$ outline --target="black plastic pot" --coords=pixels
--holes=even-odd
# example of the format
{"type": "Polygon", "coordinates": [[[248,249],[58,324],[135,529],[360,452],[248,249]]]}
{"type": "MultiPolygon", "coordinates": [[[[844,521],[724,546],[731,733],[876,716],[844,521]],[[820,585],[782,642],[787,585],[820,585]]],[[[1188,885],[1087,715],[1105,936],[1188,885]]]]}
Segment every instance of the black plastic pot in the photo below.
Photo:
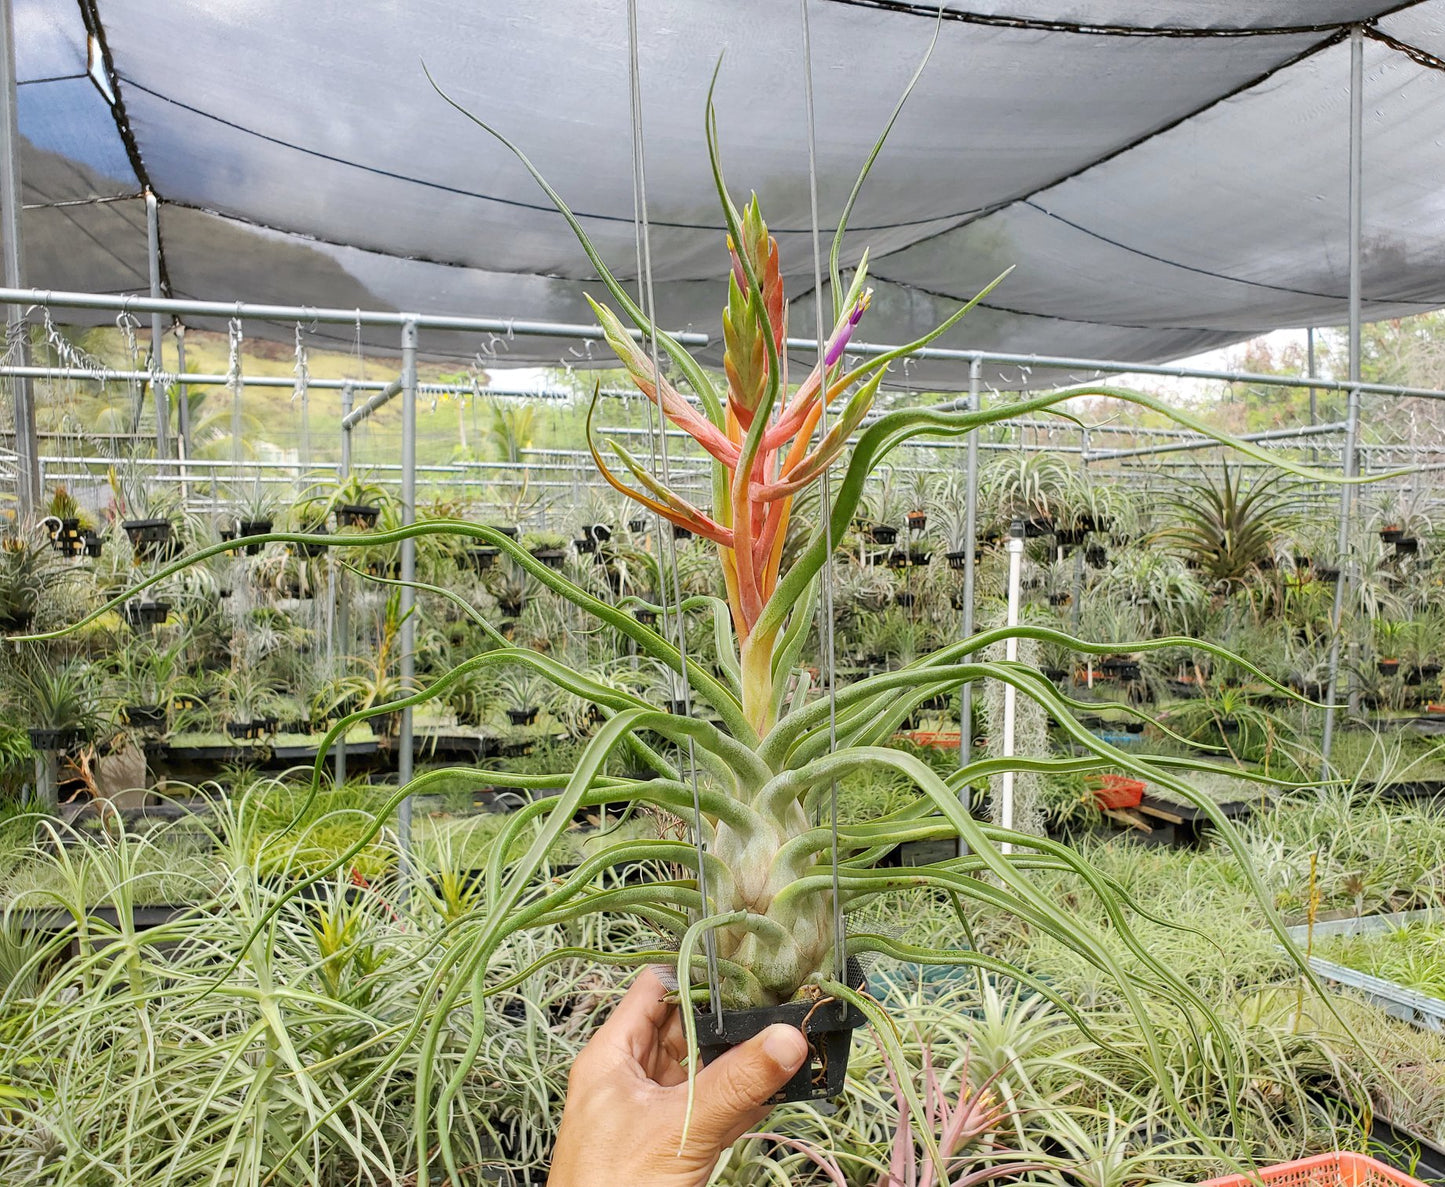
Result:
{"type": "Polygon", "coordinates": [[[85,731],[73,728],[63,729],[37,728],[31,727],[27,731],[32,750],[49,752],[62,752],[72,750],[85,741],[85,731]]]}
{"type": "Polygon", "coordinates": [[[1382,542],[1390,544],[1394,544],[1404,537],[1404,529],[1397,527],[1387,527],[1379,531],[1379,536],[1382,542]]]}
{"type": "Polygon", "coordinates": [[[1312,568],[1313,575],[1318,579],[1327,583],[1333,583],[1338,581],[1340,576],[1340,571],[1337,567],[1327,566],[1316,566],[1312,568]]]}
{"type": "Polygon", "coordinates": [[[522,598],[498,598],[498,608],[504,617],[513,618],[520,617],[526,600],[522,598]]]}
{"type": "MultiPolygon", "coordinates": [[[[329,546],[325,544],[314,544],[296,543],[291,545],[291,549],[295,554],[303,557],[314,558],[325,554],[329,546]]],[[[300,525],[297,530],[302,534],[317,535],[328,534],[327,524],[323,521],[318,523],[308,523],[300,525]]]]}
{"type": "Polygon", "coordinates": [[[163,731],[167,725],[168,713],[166,705],[162,704],[145,705],[144,704],[126,705],[122,711],[125,722],[132,727],[158,730],[163,731]]]}
{"type": "Polygon", "coordinates": [[[164,623],[172,609],[169,603],[161,602],[143,602],[131,601],[124,605],[124,617],[131,626],[137,628],[147,628],[164,623]]]}
{"type": "Polygon", "coordinates": [[[561,569],[565,556],[564,550],[557,548],[542,548],[532,550],[531,555],[545,565],[554,569],[561,569]]]}
{"type": "Polygon", "coordinates": [[[638,516],[631,518],[628,522],[628,527],[631,532],[636,533],[640,533],[644,531],[646,526],[646,518],[643,516],[638,516]]]}
{"type": "Polygon", "coordinates": [[[273,716],[241,722],[230,722],[226,724],[226,731],[231,738],[252,740],[259,739],[275,731],[278,724],[278,719],[273,716]]]}
{"type": "Polygon", "coordinates": [[[1391,676],[1397,673],[1400,667],[1400,662],[1398,658],[1386,658],[1377,660],[1376,667],[1378,672],[1382,675],[1391,676]]]}
{"type": "Polygon", "coordinates": [[[102,555],[104,540],[93,532],[87,531],[84,535],[82,541],[84,553],[87,557],[98,558],[102,555]]]}
{"type": "Polygon", "coordinates": [[[691,538],[693,534],[690,530],[676,524],[672,524],[672,533],[674,540],[682,540],[691,538]]]}
{"type": "Polygon", "coordinates": [[[573,546],[579,554],[591,554],[595,552],[597,547],[597,541],[588,535],[584,535],[573,539],[573,546]]]}
{"type": "Polygon", "coordinates": [[[657,612],[649,609],[638,609],[634,611],[634,618],[642,625],[649,627],[653,627],[657,623],[658,617],[657,612]]]}
{"type": "Polygon", "coordinates": [[[1068,679],[1070,674],[1067,669],[1049,668],[1042,668],[1041,671],[1044,676],[1052,682],[1056,684],[1062,683],[1068,679]]]}
{"type": "Polygon", "coordinates": [[[898,532],[895,527],[881,524],[873,524],[866,530],[871,542],[884,545],[895,543],[898,532]]]}
{"type": "Polygon", "coordinates": [[[845,1082],[853,1031],[866,1024],[866,1018],[856,1007],[837,1001],[820,1004],[804,1000],[765,1008],[724,1011],[718,1024],[709,1011],[695,1011],[699,1052],[704,1066],[754,1036],[776,1022],[802,1028],[809,1044],[809,1059],[768,1103],[830,1099],[841,1094],[845,1082]]]}
{"type": "Polygon", "coordinates": [[[910,591],[904,590],[897,593],[894,598],[895,604],[901,607],[908,608],[914,606],[917,597],[910,591]]]}
{"type": "Polygon", "coordinates": [[[889,568],[900,569],[907,567],[909,563],[909,552],[900,549],[892,551],[887,558],[887,564],[889,568]]]}
{"type": "Polygon", "coordinates": [[[1101,545],[1096,545],[1086,548],[1084,556],[1086,564],[1095,569],[1103,569],[1107,563],[1107,549],[1101,545]]]}
{"type": "Polygon", "coordinates": [[[380,507],[374,504],[338,504],[335,509],[338,527],[351,527],[367,529],[374,527],[379,517],[380,507]]]}
{"type": "MultiPolygon", "coordinates": [[[[272,531],[275,521],[268,519],[259,520],[239,520],[238,529],[239,536],[244,537],[268,534],[272,531]]],[[[245,551],[246,555],[258,555],[263,548],[262,544],[257,543],[245,545],[245,551]]]]}
{"type": "Polygon", "coordinates": [[[951,570],[960,571],[966,569],[967,551],[961,549],[946,552],[945,557],[951,570]]]}
{"type": "Polygon", "coordinates": [[[1060,546],[1071,548],[1084,543],[1087,535],[1086,531],[1076,529],[1056,529],[1054,533],[1056,542],[1060,546]]]}
{"type": "Polygon", "coordinates": [[[1068,606],[1072,601],[1072,595],[1069,593],[1050,593],[1048,596],[1048,601],[1051,606],[1068,606]]]}
{"type": "Polygon", "coordinates": [[[1396,555],[1414,555],[1418,554],[1419,548],[1419,542],[1417,538],[1407,537],[1403,537],[1393,542],[1396,555]]]}
{"type": "Polygon", "coordinates": [[[612,531],[607,525],[599,523],[584,525],[584,535],[598,543],[604,543],[610,540],[612,536],[612,531]]]}
{"type": "Polygon", "coordinates": [[[480,573],[491,570],[500,551],[496,548],[488,547],[470,547],[459,558],[458,563],[459,567],[469,567],[475,572],[480,573]]]}
{"type": "Polygon", "coordinates": [[[908,513],[906,517],[907,525],[910,531],[920,532],[925,530],[928,516],[926,512],[918,511],[908,513]]]}
{"type": "Polygon", "coordinates": [[[524,708],[507,708],[506,713],[511,725],[515,727],[531,726],[535,721],[539,711],[537,707],[526,707],[524,708]]]}
{"type": "Polygon", "coordinates": [[[122,522],[122,526],[131,542],[132,548],[137,558],[146,561],[167,559],[172,553],[174,524],[168,517],[154,519],[128,520],[122,522]]]}
{"type": "Polygon", "coordinates": [[[1051,534],[1055,531],[1053,519],[1048,517],[1035,517],[1026,521],[1024,527],[1025,538],[1040,538],[1051,534]]]}

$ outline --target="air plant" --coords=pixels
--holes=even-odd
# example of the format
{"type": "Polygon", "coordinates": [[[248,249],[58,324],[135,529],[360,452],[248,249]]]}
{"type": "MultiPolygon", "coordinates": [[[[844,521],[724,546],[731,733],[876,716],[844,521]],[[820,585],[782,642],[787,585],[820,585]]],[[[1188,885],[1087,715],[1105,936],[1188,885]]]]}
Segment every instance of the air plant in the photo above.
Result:
{"type": "MultiPolygon", "coordinates": [[[[589,698],[604,716],[569,770],[549,774],[477,773],[490,784],[526,787],[534,799],[509,818],[489,853],[482,904],[455,930],[399,1043],[421,1046],[415,1069],[417,1181],[428,1180],[432,1137],[451,1180],[462,1177],[450,1122],[486,1036],[482,1000],[515,984],[493,970],[508,940],[530,929],[605,914],[638,916],[666,938],[654,947],[591,953],[602,963],[671,965],[684,1002],[729,1010],[793,1003],[847,1005],[868,1017],[896,1067],[899,1048],[885,1011],[862,991],[847,962],[865,953],[989,969],[1037,990],[1087,1030],[1076,1009],[1031,972],[971,948],[912,946],[847,919],[882,898],[919,889],[991,904],[1076,953],[1111,981],[1138,1028],[1137,1058],[1175,1106],[1146,995],[1158,992],[1207,1023],[1209,1008],[1131,929],[1131,898],[1065,845],[974,821],[958,801],[962,786],[1008,769],[1076,774],[1122,768],[1197,803],[1228,841],[1238,834],[1212,800],[1194,792],[1174,771],[1207,763],[1175,759],[1167,766],[1115,749],[1079,725],[1063,695],[1035,669],[975,656],[1011,634],[1105,652],[1040,625],[985,631],[818,700],[792,694],[814,618],[818,581],[853,518],[868,477],[895,447],[919,435],[959,436],[1008,416],[1039,414],[1080,395],[1126,398],[1264,461],[1275,459],[1145,395],[1100,387],[1072,388],[972,412],[903,407],[863,424],[889,366],[951,329],[993,285],[923,337],[852,365],[844,352],[871,303],[866,252],[844,285],[839,262],[846,208],[829,254],[833,321],[813,367],[795,386],[787,377],[785,296],[779,254],[755,196],[739,210],[723,180],[711,105],[708,140],[730,255],[723,326],[725,380],[721,384],[629,297],[564,201],[509,141],[482,125],[515,152],[569,223],[614,302],[651,345],[639,345],[612,308],[593,303],[605,336],[641,393],[712,459],[710,509],[683,498],[616,441],[608,462],[588,420],[589,447],[606,481],[651,512],[713,544],[726,597],[692,596],[677,609],[711,613],[719,640],[715,670],[695,662],[669,632],[654,629],[538,561],[501,530],[459,521],[432,521],[334,542],[371,547],[435,533],[468,536],[503,551],[518,569],[634,643],[639,653],[677,674],[687,707],[706,702],[717,722],[659,708],[528,648],[513,647],[469,605],[465,609],[497,645],[417,690],[384,701],[379,688],[323,738],[312,776],[319,788],[329,747],[358,721],[446,695],[451,683],[478,669],[530,668],[565,692],[589,698]],[[982,758],[948,776],[887,742],[919,704],[987,678],[1005,682],[1046,708],[1082,756],[982,758]],[[626,799],[690,823],[696,841],[619,839],[600,847],[563,878],[538,881],[552,850],[578,810],[626,799]],[[835,783],[862,770],[899,778],[919,793],[905,808],[822,827],[835,783]],[[1097,893],[1130,957],[1121,961],[1094,926],[1062,907],[1033,882],[1034,870],[1074,870],[1097,893]],[[856,432],[845,470],[832,479],[805,544],[785,568],[783,547],[797,500],[842,461],[856,432]],[[875,866],[900,841],[965,839],[969,855],[904,871],[875,866]],[[677,874],[641,883],[599,883],[601,871],[640,864],[677,874]],[[649,780],[609,777],[615,752],[623,749],[657,773],[649,780]],[[689,395],[662,374],[653,350],[668,355],[689,395]],[[459,1057],[433,1072],[438,1047],[456,1045],[459,1057]]],[[[448,770],[424,773],[397,790],[393,802],[459,776],[448,770]]],[[[1243,869],[1283,945],[1291,945],[1258,877],[1243,869]]],[[[363,1084],[330,1103],[333,1118],[396,1061],[388,1056],[363,1084]]],[[[929,1115],[911,1081],[899,1084],[915,1116],[929,1115]]],[[[706,1022],[686,1008],[681,1015],[690,1046],[706,1022]]],[[[1178,638],[1132,643],[1131,650],[1182,646],[1178,638]]],[[[258,919],[257,933],[284,908],[284,898],[258,919]]],[[[384,811],[353,849],[358,853],[388,816],[384,811]]],[[[1317,481],[1326,476],[1280,461],[1317,481]]],[[[539,965],[577,952],[539,956],[539,965]]]]}
{"type": "MultiPolygon", "coordinates": [[[[961,1085],[956,1102],[951,1102],[933,1060],[931,1047],[925,1043],[922,1050],[923,1115],[916,1118],[894,1065],[885,1058],[884,1065],[896,1099],[898,1118],[889,1153],[888,1168],[877,1181],[876,1187],[967,1187],[1012,1175],[1051,1169],[1051,1164],[1027,1160],[1019,1154],[997,1146],[992,1136],[1004,1126],[1009,1112],[994,1090],[1002,1068],[975,1090],[969,1079],[969,1054],[966,1050],[958,1078],[961,1085]],[[926,1132],[931,1141],[921,1139],[926,1132]]],[[[836,1156],[810,1142],[779,1133],[765,1132],[745,1135],[745,1139],[767,1141],[801,1153],[822,1171],[830,1184],[846,1187],[848,1180],[836,1156]]]]}

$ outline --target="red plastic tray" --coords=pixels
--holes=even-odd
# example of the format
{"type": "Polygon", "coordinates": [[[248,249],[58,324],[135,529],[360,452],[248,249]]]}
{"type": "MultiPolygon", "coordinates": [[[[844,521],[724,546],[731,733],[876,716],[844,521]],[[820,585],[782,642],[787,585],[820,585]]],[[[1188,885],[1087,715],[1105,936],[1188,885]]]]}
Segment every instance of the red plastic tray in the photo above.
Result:
{"type": "Polygon", "coordinates": [[[1276,1187],[1424,1187],[1419,1181],[1370,1157],[1352,1152],[1331,1152],[1285,1163],[1259,1168],[1254,1175],[1231,1175],[1208,1180],[1200,1187],[1248,1187],[1257,1182],[1276,1187]]]}

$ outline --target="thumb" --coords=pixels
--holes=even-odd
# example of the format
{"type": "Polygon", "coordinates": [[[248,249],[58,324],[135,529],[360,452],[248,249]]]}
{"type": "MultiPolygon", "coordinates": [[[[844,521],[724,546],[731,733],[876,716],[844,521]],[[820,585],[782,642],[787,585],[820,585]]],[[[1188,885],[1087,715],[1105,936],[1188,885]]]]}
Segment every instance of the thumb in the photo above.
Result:
{"type": "Polygon", "coordinates": [[[693,1128],[699,1139],[722,1147],[730,1144],[759,1121],[758,1113],[803,1065],[809,1050],[807,1041],[800,1029],[780,1023],[770,1026],[752,1038],[729,1051],[701,1070],[697,1077],[693,1128]]]}

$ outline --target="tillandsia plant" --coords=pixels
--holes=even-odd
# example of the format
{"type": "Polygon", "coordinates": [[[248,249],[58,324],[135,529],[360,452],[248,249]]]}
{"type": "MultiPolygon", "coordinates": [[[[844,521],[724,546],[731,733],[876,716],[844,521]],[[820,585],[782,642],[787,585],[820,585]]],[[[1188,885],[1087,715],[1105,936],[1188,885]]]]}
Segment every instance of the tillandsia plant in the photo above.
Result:
{"type": "MultiPolygon", "coordinates": [[[[833,318],[815,366],[795,386],[786,375],[786,303],[779,252],[755,197],[739,210],[724,183],[710,103],[707,141],[728,233],[724,377],[718,380],[631,299],[563,200],[513,144],[481,124],[517,154],[572,228],[616,306],[653,346],[639,346],[611,307],[593,306],[609,340],[642,393],[712,458],[712,506],[706,510],[671,490],[619,444],[611,447],[625,478],[591,445],[606,479],[660,517],[710,542],[721,560],[727,598],[695,596],[669,607],[659,631],[539,561],[501,530],[462,521],[430,520],[394,530],[354,535],[269,534],[259,539],[370,548],[424,535],[464,535],[496,548],[533,580],[634,642],[640,655],[664,665],[715,719],[670,712],[531,649],[514,646],[459,595],[421,582],[417,587],[461,605],[496,646],[457,665],[421,690],[365,705],[332,726],[318,750],[312,788],[321,786],[328,748],[358,721],[447,696],[451,687],[480,669],[531,668],[564,692],[592,700],[604,717],[568,771],[526,775],[452,769],[425,773],[397,790],[391,803],[463,777],[532,792],[533,801],[510,817],[489,852],[480,906],[456,925],[405,1039],[422,1047],[415,1073],[418,1182],[435,1147],[454,1181],[460,1172],[450,1133],[471,1063],[486,1041],[480,1001],[519,982],[493,971],[519,933],[604,912],[638,916],[664,938],[654,948],[592,953],[602,963],[672,965],[683,1001],[731,1009],[833,999],[867,1015],[896,1066],[901,1066],[888,1016],[847,973],[847,960],[867,953],[982,968],[1035,988],[1090,1033],[1087,1021],[1035,974],[972,948],[916,948],[847,920],[883,896],[922,890],[993,905],[1067,946],[1110,978],[1139,1028],[1139,1054],[1121,1051],[1171,1091],[1147,996],[1162,995],[1194,1023],[1209,1020],[1206,1004],[1134,934],[1130,913],[1149,914],[1065,845],[974,821],[959,803],[963,786],[1007,769],[1072,774],[1121,768],[1162,784],[1199,806],[1239,854],[1236,831],[1211,799],[1195,794],[1174,770],[1204,761],[1148,758],[1116,750],[1079,725],[1069,699],[1031,667],[974,657],[1012,633],[1095,653],[1111,650],[1035,624],[984,632],[818,699],[798,694],[819,579],[853,518],[868,476],[897,445],[920,435],[958,436],[1008,416],[1044,412],[1077,395],[1116,396],[1155,410],[1262,461],[1273,458],[1145,395],[1094,386],[1054,392],[975,412],[901,408],[863,423],[888,367],[952,328],[979,297],[917,340],[851,365],[846,347],[870,305],[866,254],[844,285],[839,260],[843,231],[866,166],[843,213],[829,254],[833,318]],[[1006,682],[1044,707],[1083,755],[980,759],[948,776],[887,742],[918,704],[985,678],[1006,682]],[[696,839],[616,839],[563,876],[546,878],[548,855],[579,810],[624,800],[689,822],[696,839]],[[909,806],[833,827],[822,826],[832,786],[860,770],[901,778],[919,793],[909,806]],[[1029,872],[1071,871],[1099,898],[1131,955],[1124,963],[1091,925],[1038,889],[1029,872]],[[903,871],[875,866],[900,841],[962,837],[968,855],[903,871]],[[846,459],[800,549],[784,567],[784,541],[796,500],[846,459]],[[672,632],[685,613],[712,615],[717,669],[690,660],[672,632]],[[647,780],[609,776],[614,753],[624,749],[657,774],[647,780]],[[642,864],[659,872],[652,880],[599,880],[603,872],[642,864]],[[430,1055],[466,1048],[439,1074],[430,1055]],[[665,354],[681,379],[665,378],[653,350],[665,354]]],[[[1216,645],[1168,638],[1129,644],[1136,651],[1191,646],[1224,656],[1216,645]]],[[[1290,942],[1257,876],[1244,869],[1283,944],[1290,942]]],[[[365,1082],[332,1104],[337,1114],[392,1065],[383,1059],[365,1082]]],[[[390,808],[331,869],[344,868],[388,819],[390,808]]],[[[928,1114],[913,1085],[901,1084],[916,1117],[928,1114]]],[[[160,571],[147,584],[217,551],[220,545],[160,571]]],[[[685,1008],[683,1025],[694,1043],[699,1021],[685,1008]]],[[[1282,461],[1318,481],[1328,477],[1282,461]]]]}

